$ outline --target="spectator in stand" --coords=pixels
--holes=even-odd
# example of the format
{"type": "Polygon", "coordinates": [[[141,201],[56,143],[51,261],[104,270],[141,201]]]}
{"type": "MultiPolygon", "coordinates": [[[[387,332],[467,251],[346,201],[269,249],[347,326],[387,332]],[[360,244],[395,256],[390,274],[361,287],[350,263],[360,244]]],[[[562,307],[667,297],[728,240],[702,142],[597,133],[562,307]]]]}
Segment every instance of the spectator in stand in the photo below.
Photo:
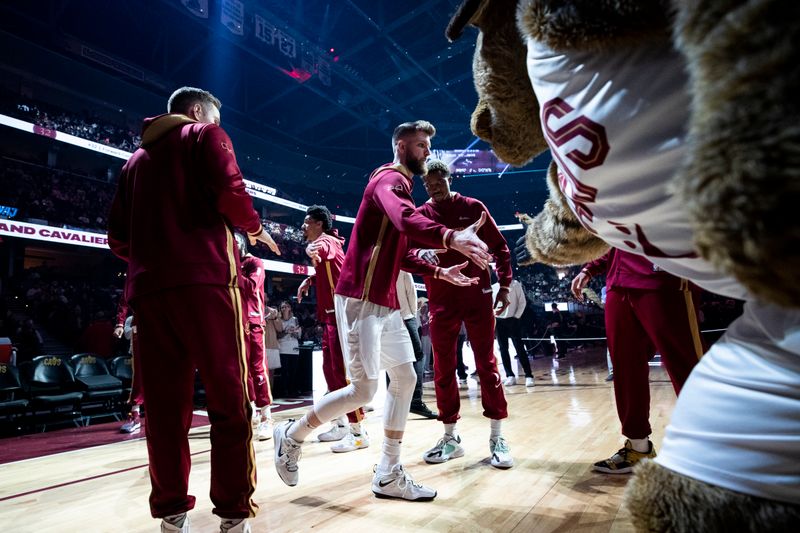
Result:
{"type": "Polygon", "coordinates": [[[281,326],[282,331],[277,334],[278,339],[283,381],[286,388],[287,395],[292,397],[301,396],[304,391],[300,391],[298,387],[298,378],[297,374],[299,365],[299,341],[302,331],[297,319],[294,315],[292,304],[287,300],[281,302],[279,307],[281,326]]]}

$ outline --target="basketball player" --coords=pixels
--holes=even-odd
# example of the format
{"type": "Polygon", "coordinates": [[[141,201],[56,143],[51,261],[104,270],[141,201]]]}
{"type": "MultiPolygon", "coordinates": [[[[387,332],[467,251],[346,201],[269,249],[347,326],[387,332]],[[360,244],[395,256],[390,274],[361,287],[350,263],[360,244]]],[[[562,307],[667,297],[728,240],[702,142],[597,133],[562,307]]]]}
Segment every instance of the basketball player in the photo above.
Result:
{"type": "MultiPolygon", "coordinates": [[[[395,160],[371,172],[356,219],[350,243],[335,292],[335,307],[350,384],[325,396],[297,422],[290,420],[275,427],[275,466],[281,479],[291,487],[298,482],[298,461],[302,441],[325,420],[330,420],[369,402],[377,391],[380,368],[385,368],[391,379],[384,408],[384,438],[380,460],[373,477],[372,490],[377,497],[422,501],[432,500],[437,495],[434,489],[415,483],[400,464],[400,449],[416,378],[413,368],[414,353],[398,307],[396,282],[409,237],[429,247],[456,249],[484,269],[489,259],[485,244],[475,235],[485,221],[485,215],[462,231],[451,230],[416,213],[411,195],[414,174],[426,174],[425,162],[430,154],[430,140],[435,133],[434,127],[425,120],[400,124],[391,136],[395,160]]],[[[461,272],[468,262],[446,268],[425,265],[424,272],[458,285],[476,284],[478,279],[465,277],[461,272]]]]}
{"type": "MultiPolygon", "coordinates": [[[[464,270],[466,275],[479,279],[479,283],[468,286],[456,286],[431,276],[424,277],[429,300],[430,332],[434,354],[434,380],[439,417],[444,425],[444,434],[434,447],[423,454],[423,459],[428,463],[442,463],[464,455],[461,438],[456,428],[460,407],[460,398],[456,375],[457,359],[456,352],[458,337],[463,321],[473,351],[481,390],[483,413],[490,421],[489,449],[492,466],[503,469],[513,467],[513,461],[508,444],[501,433],[501,420],[508,417],[507,406],[494,353],[495,316],[504,312],[509,304],[509,288],[512,278],[510,252],[504,239],[486,208],[480,201],[450,191],[452,180],[448,166],[440,160],[428,161],[428,171],[423,177],[424,187],[431,200],[416,209],[418,213],[451,229],[459,229],[472,220],[482,217],[487,220],[477,234],[488,245],[488,250],[496,262],[500,288],[494,300],[488,271],[470,263],[464,270]]],[[[462,263],[464,256],[454,249],[438,253],[439,266],[445,268],[462,263]]],[[[420,250],[409,250],[409,259],[414,260],[420,250]]]]}

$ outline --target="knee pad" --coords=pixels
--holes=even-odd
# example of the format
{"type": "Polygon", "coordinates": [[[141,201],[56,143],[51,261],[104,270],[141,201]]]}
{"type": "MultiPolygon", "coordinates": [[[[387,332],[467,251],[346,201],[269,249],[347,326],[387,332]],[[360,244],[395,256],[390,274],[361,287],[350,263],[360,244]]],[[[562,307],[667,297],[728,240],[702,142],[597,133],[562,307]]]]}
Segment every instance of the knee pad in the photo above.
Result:
{"type": "Polygon", "coordinates": [[[359,407],[371,402],[378,388],[378,380],[365,379],[367,380],[352,381],[350,385],[352,386],[351,399],[358,404],[359,407]]]}

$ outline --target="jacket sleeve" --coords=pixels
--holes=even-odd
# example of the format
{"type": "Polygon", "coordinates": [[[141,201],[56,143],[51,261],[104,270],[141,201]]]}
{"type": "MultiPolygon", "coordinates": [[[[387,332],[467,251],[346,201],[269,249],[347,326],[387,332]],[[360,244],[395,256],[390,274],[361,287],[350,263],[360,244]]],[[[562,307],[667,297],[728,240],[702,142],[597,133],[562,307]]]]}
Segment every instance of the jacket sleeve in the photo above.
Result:
{"type": "Polygon", "coordinates": [[[589,276],[594,277],[603,274],[607,273],[608,264],[613,248],[600,257],[584,265],[582,271],[587,273],[589,276]]]}
{"type": "MultiPolygon", "coordinates": [[[[487,217],[486,221],[479,231],[479,236],[487,245],[496,262],[496,267],[499,285],[502,288],[509,288],[513,277],[511,265],[511,255],[506,241],[499,230],[493,218],[482,202],[476,201],[479,206],[481,211],[486,212],[487,217]]],[[[475,219],[476,221],[480,215],[480,210],[475,219]]]]}
{"type": "Polygon", "coordinates": [[[435,276],[440,267],[431,264],[418,257],[417,253],[419,249],[417,248],[409,248],[401,261],[401,269],[412,274],[415,274],[423,276],[435,276]]]}
{"type": "Polygon", "coordinates": [[[127,203],[127,165],[122,168],[108,218],[108,244],[112,252],[117,256],[125,261],[129,261],[129,232],[130,212],[127,203]]]}
{"type": "Polygon", "coordinates": [[[218,126],[211,124],[206,126],[200,134],[199,141],[202,156],[204,160],[210,187],[216,199],[217,210],[225,217],[232,226],[240,228],[251,235],[259,235],[263,230],[259,217],[253,206],[252,198],[247,192],[243,181],[243,177],[237,163],[231,140],[225,131],[218,126]]]}
{"type": "Polygon", "coordinates": [[[373,198],[376,204],[398,230],[409,238],[431,248],[448,248],[449,241],[452,231],[420,214],[416,210],[405,178],[399,171],[388,171],[374,178],[377,182],[373,190],[373,198]]]}

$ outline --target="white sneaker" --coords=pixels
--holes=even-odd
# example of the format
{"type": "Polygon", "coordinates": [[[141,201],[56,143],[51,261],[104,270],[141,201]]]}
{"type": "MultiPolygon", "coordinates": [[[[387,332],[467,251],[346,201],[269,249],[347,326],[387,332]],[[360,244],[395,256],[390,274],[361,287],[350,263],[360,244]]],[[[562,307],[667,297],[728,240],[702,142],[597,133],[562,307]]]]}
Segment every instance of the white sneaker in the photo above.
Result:
{"type": "Polygon", "coordinates": [[[370,441],[366,432],[363,428],[361,435],[355,435],[350,432],[341,440],[331,445],[331,450],[336,453],[345,453],[369,447],[370,441]]]}
{"type": "Polygon", "coordinates": [[[265,419],[260,421],[257,427],[256,432],[256,438],[260,441],[268,440],[272,438],[273,428],[273,424],[271,419],[265,419]]]}
{"type": "Polygon", "coordinates": [[[276,470],[279,476],[284,483],[290,486],[297,485],[299,477],[299,468],[297,463],[301,455],[301,445],[289,437],[285,434],[294,422],[293,418],[279,424],[275,425],[273,432],[274,442],[274,462],[276,470]]]}
{"type": "Polygon", "coordinates": [[[445,434],[437,443],[434,447],[423,454],[423,458],[426,463],[433,464],[443,463],[451,459],[464,456],[464,449],[460,446],[461,441],[460,436],[454,436],[445,434]]]}
{"type": "Polygon", "coordinates": [[[120,427],[120,432],[125,433],[133,434],[139,432],[141,428],[141,420],[140,415],[136,412],[132,412],[129,416],[127,421],[120,427]]]}
{"type": "Polygon", "coordinates": [[[251,533],[252,531],[251,526],[248,519],[226,519],[222,518],[220,525],[220,533],[251,533]]]}
{"type": "Polygon", "coordinates": [[[329,442],[338,441],[342,439],[349,434],[349,430],[346,426],[338,424],[334,422],[329,430],[318,435],[318,440],[321,442],[329,442]]]}
{"type": "Polygon", "coordinates": [[[525,382],[525,387],[533,387],[535,386],[535,382],[533,377],[526,377],[525,382]]]}
{"type": "Polygon", "coordinates": [[[181,521],[177,518],[182,515],[176,515],[168,518],[174,519],[168,522],[166,518],[161,521],[161,533],[190,533],[190,522],[187,514],[182,512],[183,520],[182,524],[180,527],[174,524],[181,521]]]}
{"type": "Polygon", "coordinates": [[[515,376],[508,376],[504,381],[503,385],[508,386],[513,386],[517,384],[517,381],[515,376]]]}
{"type": "Polygon", "coordinates": [[[431,501],[436,497],[437,491],[429,487],[416,483],[410,475],[406,473],[402,466],[398,464],[393,467],[389,473],[384,474],[378,473],[376,467],[372,483],[372,490],[376,497],[381,498],[395,498],[413,501],[431,501]]]}
{"type": "Polygon", "coordinates": [[[467,389],[468,389],[468,384],[466,379],[458,379],[458,388],[462,390],[467,389]]]}
{"type": "Polygon", "coordinates": [[[500,436],[490,440],[491,466],[501,469],[507,469],[512,467],[514,463],[513,459],[510,453],[510,449],[504,437],[500,436]]]}

